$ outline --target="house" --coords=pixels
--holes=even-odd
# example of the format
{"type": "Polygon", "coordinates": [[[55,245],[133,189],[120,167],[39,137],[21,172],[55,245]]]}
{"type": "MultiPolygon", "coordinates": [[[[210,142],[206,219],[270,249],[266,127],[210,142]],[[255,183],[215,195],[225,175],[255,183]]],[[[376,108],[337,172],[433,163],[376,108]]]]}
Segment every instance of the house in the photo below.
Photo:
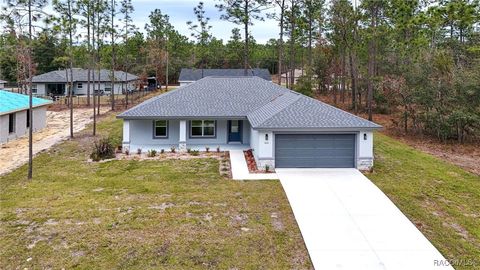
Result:
{"type": "Polygon", "coordinates": [[[0,79],[0,89],[1,89],[5,88],[5,84],[8,82],[0,79]]]}
{"type": "Polygon", "coordinates": [[[118,115],[123,121],[123,149],[166,150],[173,146],[182,151],[188,148],[203,150],[207,147],[214,149],[218,146],[224,150],[235,149],[252,149],[258,166],[283,167],[340,167],[368,169],[373,165],[373,131],[382,127],[381,126],[319,101],[290,90],[257,77],[207,77],[148,100],[118,115]]]}
{"type": "MultiPolygon", "coordinates": [[[[32,88],[33,93],[38,96],[61,96],[67,94],[68,84],[70,81],[70,69],[65,70],[57,70],[35,76],[31,79],[33,83],[32,88]]],[[[121,71],[115,71],[114,94],[121,94],[128,90],[129,91],[135,90],[137,82],[139,78],[135,75],[121,71]]],[[[110,94],[112,90],[111,78],[112,70],[102,69],[100,71],[100,76],[98,76],[98,70],[91,71],[90,77],[92,81],[94,75],[96,84],[92,84],[90,90],[93,94],[93,88],[101,93],[110,94]],[[98,83],[98,78],[100,77],[100,83],[98,83]]],[[[73,71],[73,95],[87,95],[88,69],[74,68],[73,71]]]]}
{"type": "Polygon", "coordinates": [[[249,69],[247,71],[247,75],[245,75],[245,69],[196,69],[182,68],[179,76],[179,80],[180,86],[183,86],[199,80],[203,78],[212,76],[219,77],[228,77],[251,76],[255,76],[259,77],[268,81],[272,81],[271,75],[268,69],[259,69],[261,68],[249,69]]]}
{"type": "MultiPolygon", "coordinates": [[[[29,117],[28,113],[29,109],[29,97],[26,95],[0,90],[0,143],[4,143],[27,134],[29,127],[29,117]]],[[[32,102],[33,106],[33,110],[32,112],[33,116],[32,123],[34,132],[44,128],[46,125],[46,113],[47,105],[53,103],[49,100],[37,98],[33,98],[32,102]]]]}

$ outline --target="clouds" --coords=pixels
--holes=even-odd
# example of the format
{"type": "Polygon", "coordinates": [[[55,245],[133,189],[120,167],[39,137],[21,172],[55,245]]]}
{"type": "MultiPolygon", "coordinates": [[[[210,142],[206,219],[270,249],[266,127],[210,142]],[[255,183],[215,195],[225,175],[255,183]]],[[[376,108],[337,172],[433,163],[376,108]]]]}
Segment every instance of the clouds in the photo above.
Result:
{"type": "MultiPolygon", "coordinates": [[[[148,21],[148,16],[150,12],[157,8],[161,9],[163,14],[168,14],[170,17],[170,21],[177,31],[186,36],[190,37],[190,32],[186,23],[188,21],[197,21],[192,9],[198,4],[198,1],[186,0],[133,0],[133,4],[135,9],[133,16],[135,25],[142,31],[144,31],[144,26],[148,21]]],[[[227,41],[231,35],[231,30],[235,27],[242,28],[242,26],[221,20],[220,19],[221,14],[215,6],[221,1],[209,0],[204,0],[206,15],[210,18],[210,22],[212,26],[211,30],[214,36],[227,41]]],[[[263,44],[272,38],[277,38],[278,34],[278,25],[276,21],[267,18],[262,22],[257,21],[251,29],[252,34],[256,41],[263,44]]]]}

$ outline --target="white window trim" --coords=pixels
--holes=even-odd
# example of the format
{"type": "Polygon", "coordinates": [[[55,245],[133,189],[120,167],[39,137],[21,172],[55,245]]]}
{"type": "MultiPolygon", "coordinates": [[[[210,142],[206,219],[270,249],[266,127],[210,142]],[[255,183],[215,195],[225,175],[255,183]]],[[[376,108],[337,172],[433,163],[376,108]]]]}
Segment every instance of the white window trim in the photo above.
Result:
{"type": "Polygon", "coordinates": [[[190,129],[189,134],[191,138],[215,138],[216,136],[216,120],[191,120],[190,123],[190,129]],[[204,135],[204,130],[206,126],[205,125],[205,121],[213,121],[213,135],[204,135]],[[202,135],[193,135],[192,132],[192,128],[194,127],[201,127],[202,135]],[[201,121],[201,125],[199,126],[193,126],[193,121],[201,121]]]}
{"type": "Polygon", "coordinates": [[[32,84],[31,89],[32,93],[37,93],[37,84],[32,84]]]}
{"type": "Polygon", "coordinates": [[[83,89],[83,83],[77,83],[77,89],[83,89]]]}
{"type": "Polygon", "coordinates": [[[168,120],[154,120],[153,127],[154,125],[154,138],[168,138],[168,120]],[[166,128],[166,132],[165,135],[157,135],[156,132],[156,128],[158,127],[164,127],[166,128]],[[158,122],[160,121],[165,121],[165,125],[157,125],[157,121],[158,122]]]}

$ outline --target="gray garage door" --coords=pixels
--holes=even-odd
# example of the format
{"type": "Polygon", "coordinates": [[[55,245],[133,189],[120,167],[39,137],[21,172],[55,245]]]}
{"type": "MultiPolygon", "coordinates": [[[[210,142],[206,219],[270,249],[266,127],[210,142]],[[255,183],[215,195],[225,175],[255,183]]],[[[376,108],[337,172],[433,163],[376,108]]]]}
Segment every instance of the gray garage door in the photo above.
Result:
{"type": "Polygon", "coordinates": [[[355,134],[275,134],[275,167],[280,168],[350,168],[354,167],[355,147],[355,134]]]}

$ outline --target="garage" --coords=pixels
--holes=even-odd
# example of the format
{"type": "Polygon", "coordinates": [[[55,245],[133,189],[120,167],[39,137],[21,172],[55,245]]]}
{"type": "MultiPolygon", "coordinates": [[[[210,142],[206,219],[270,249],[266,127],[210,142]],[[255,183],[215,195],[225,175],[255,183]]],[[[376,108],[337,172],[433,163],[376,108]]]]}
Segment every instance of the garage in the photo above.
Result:
{"type": "Polygon", "coordinates": [[[275,167],[280,168],[355,168],[355,134],[275,134],[275,167]]]}

